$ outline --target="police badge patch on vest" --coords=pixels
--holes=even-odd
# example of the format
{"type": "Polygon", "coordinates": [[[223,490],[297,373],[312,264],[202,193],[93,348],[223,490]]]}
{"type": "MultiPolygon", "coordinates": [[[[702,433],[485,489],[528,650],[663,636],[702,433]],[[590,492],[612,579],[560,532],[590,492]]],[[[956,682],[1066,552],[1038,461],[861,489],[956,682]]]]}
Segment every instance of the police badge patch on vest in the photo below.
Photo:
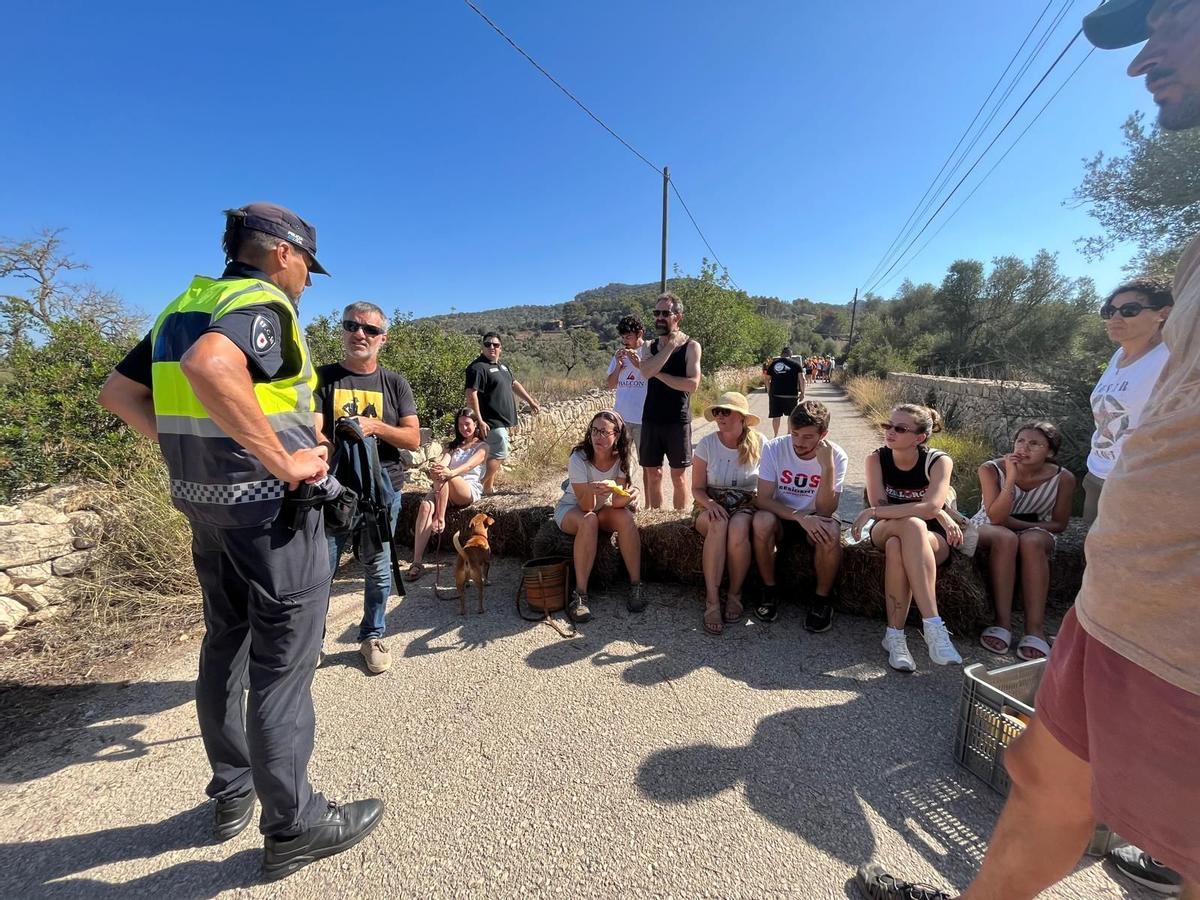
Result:
{"type": "Polygon", "coordinates": [[[274,324],[265,315],[257,314],[254,319],[251,332],[251,342],[257,354],[264,355],[274,348],[278,340],[274,324]]]}

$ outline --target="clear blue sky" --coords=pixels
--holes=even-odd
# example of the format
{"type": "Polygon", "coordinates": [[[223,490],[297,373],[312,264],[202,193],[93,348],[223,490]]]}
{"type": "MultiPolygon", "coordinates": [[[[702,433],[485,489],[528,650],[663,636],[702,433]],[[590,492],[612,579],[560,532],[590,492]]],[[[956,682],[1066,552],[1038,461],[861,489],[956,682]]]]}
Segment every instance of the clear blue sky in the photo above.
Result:
{"type": "MultiPolygon", "coordinates": [[[[305,319],[360,297],[418,314],[566,300],[578,291],[611,282],[658,279],[661,179],[584,115],[460,1],[393,3],[19,3],[6,12],[4,173],[0,194],[0,235],[22,237],[41,227],[65,227],[70,250],[93,265],[92,279],[150,313],[178,294],[192,273],[220,270],[221,209],[258,199],[287,204],[318,226],[321,259],[335,277],[318,280],[302,301],[305,319]]],[[[865,279],[1041,9],[1043,0],[989,4],[926,0],[854,3],[610,0],[604,3],[479,0],[509,34],[654,163],[667,166],[733,279],[752,293],[845,302],[865,279]]],[[[1113,284],[1130,252],[1090,265],[1074,250],[1074,239],[1095,229],[1086,213],[1061,206],[1081,177],[1083,157],[1120,147],[1120,125],[1131,111],[1152,108],[1141,83],[1123,74],[1134,50],[1097,52],[972,201],[904,274],[937,282],[953,259],[1056,250],[1067,274],[1095,276],[1101,290],[1113,284]]],[[[673,201],[670,262],[695,272],[706,249],[673,201]]],[[[1016,93],[1023,94],[1073,33],[1092,0],[1078,0],[1016,93]]],[[[1086,51],[1082,38],[1048,83],[1055,87],[1086,51]]],[[[1010,132],[1013,137],[1049,91],[1036,97],[1010,132]]]]}

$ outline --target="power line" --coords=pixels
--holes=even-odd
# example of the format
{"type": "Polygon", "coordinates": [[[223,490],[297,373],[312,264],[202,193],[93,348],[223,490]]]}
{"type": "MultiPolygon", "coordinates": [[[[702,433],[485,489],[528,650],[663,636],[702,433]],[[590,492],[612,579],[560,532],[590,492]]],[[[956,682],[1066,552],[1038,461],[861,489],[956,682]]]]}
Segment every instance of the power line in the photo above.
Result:
{"type": "MultiPolygon", "coordinates": [[[[591,118],[639,159],[662,177],[663,171],[616,132],[522,48],[491,19],[471,0],[463,0],[471,9],[512,47],[591,118]]],[[[668,182],[696,231],[716,262],[728,274],[728,270],[720,261],[689,209],[673,180],[668,178],[668,182]]],[[[730,283],[740,291],[741,290],[730,276],[730,283]]]]}
{"type": "Polygon", "coordinates": [[[1039,79],[1017,108],[962,177],[887,270],[873,282],[871,286],[865,289],[863,293],[869,293],[889,275],[920,237],[929,227],[1012,123],[1035,93],[1045,81],[1082,34],[1082,29],[1079,29],[1039,79]]]}
{"type": "Polygon", "coordinates": [[[958,205],[926,241],[889,280],[894,280],[931,244],[947,225],[970,200],[989,177],[1011,152],[1087,61],[1095,50],[1093,46],[1035,115],[1013,142],[989,169],[966,197],[958,205]]]}
{"type": "Polygon", "coordinates": [[[1049,0],[1036,20],[975,113],[971,121],[961,135],[956,144],[926,188],[924,193],[914,206],[908,217],[868,276],[862,280],[864,284],[870,281],[886,263],[892,251],[906,236],[907,231],[948,166],[974,127],[979,118],[1041,22],[1055,0],[1049,0]]]}
{"type": "MultiPolygon", "coordinates": [[[[674,179],[668,179],[671,189],[675,194],[696,231],[711,254],[718,266],[725,270],[726,275],[728,275],[728,270],[721,262],[717,256],[711,245],[703,233],[675,184],[674,179]]],[[[729,280],[736,290],[742,290],[733,279],[729,276],[729,280]]]]}

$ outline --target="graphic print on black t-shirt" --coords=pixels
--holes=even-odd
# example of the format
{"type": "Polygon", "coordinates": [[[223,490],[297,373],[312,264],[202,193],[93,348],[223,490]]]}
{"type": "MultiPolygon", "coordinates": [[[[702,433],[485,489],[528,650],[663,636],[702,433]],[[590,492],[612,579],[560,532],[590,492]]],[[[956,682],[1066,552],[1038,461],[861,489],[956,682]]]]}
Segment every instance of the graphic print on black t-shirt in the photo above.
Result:
{"type": "MultiPolygon", "coordinates": [[[[330,439],[337,418],[355,416],[380,419],[387,425],[398,426],[403,418],[417,415],[411,387],[405,378],[397,373],[380,367],[367,376],[355,373],[338,364],[331,364],[317,368],[318,383],[315,399],[321,413],[324,436],[330,439]]],[[[396,488],[400,488],[405,480],[405,471],[398,448],[379,437],[377,443],[380,460],[396,488]]]]}
{"type": "Polygon", "coordinates": [[[360,416],[381,418],[380,410],[384,407],[383,396],[382,392],[354,387],[347,388],[335,387],[333,394],[333,406],[338,416],[360,416]]]}
{"type": "Polygon", "coordinates": [[[799,384],[803,369],[800,363],[790,358],[779,357],[772,361],[768,368],[769,382],[769,394],[777,396],[791,397],[799,395],[799,384]]]}

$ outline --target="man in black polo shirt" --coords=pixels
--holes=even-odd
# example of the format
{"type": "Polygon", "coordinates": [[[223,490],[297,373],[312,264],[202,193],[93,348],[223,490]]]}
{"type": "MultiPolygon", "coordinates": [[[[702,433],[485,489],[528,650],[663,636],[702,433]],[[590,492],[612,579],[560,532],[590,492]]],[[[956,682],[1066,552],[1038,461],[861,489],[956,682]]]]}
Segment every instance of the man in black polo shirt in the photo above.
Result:
{"type": "Polygon", "coordinates": [[[476,413],[482,423],[481,434],[488,442],[488,458],[482,485],[484,496],[495,493],[495,477],[509,453],[509,430],[517,425],[516,396],[526,402],[534,414],[540,413],[540,405],[515,378],[511,369],[500,361],[502,346],[500,335],[493,331],[483,336],[480,356],[467,367],[465,374],[465,405],[476,413]]]}
{"type": "Polygon", "coordinates": [[[764,368],[768,381],[767,389],[769,402],[769,412],[774,436],[778,438],[781,418],[789,415],[804,397],[805,387],[804,369],[801,363],[793,358],[790,348],[784,346],[779,357],[769,362],[764,368]]]}
{"type": "MultiPolygon", "coordinates": [[[[400,510],[405,473],[399,450],[415,450],[420,444],[420,427],[411,387],[403,376],[378,365],[378,355],[387,338],[388,321],[382,310],[374,304],[360,300],[345,307],[342,325],[343,361],[317,368],[318,385],[315,396],[317,405],[316,426],[326,441],[331,441],[336,420],[343,417],[355,417],[365,435],[376,437],[379,458],[396,491],[390,513],[391,528],[394,533],[400,510]]],[[[389,670],[392,660],[384,638],[386,605],[392,588],[391,551],[386,542],[376,555],[361,560],[365,570],[364,611],[358,634],[360,652],[370,673],[377,674],[389,670]]],[[[335,576],[348,535],[334,536],[327,535],[332,572],[335,576]]]]}

